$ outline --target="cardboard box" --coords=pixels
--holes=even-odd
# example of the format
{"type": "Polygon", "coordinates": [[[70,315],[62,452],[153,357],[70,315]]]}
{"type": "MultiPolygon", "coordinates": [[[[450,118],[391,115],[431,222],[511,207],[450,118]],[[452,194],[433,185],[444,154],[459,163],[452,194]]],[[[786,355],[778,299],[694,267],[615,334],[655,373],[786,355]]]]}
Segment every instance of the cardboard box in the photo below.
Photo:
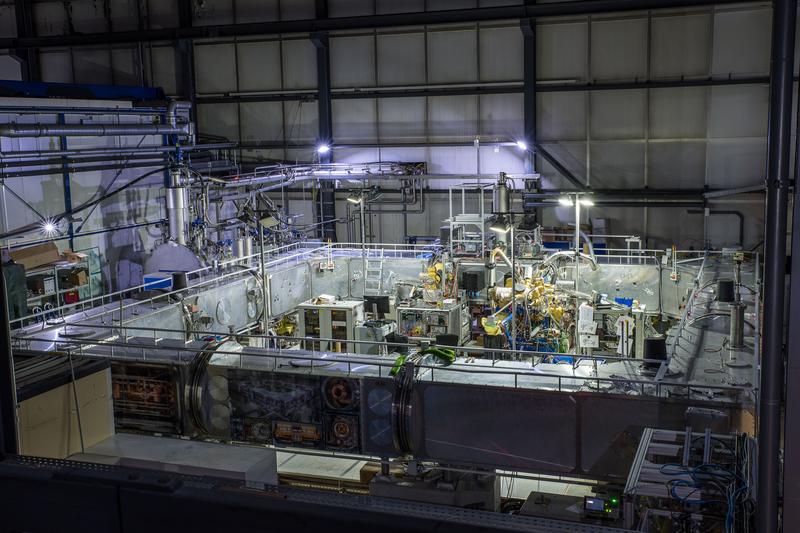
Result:
{"type": "Polygon", "coordinates": [[[24,266],[26,270],[31,270],[48,264],[57,262],[62,260],[61,256],[55,244],[51,242],[12,250],[9,254],[11,259],[16,263],[24,266]]]}
{"type": "Polygon", "coordinates": [[[71,263],[78,263],[86,261],[88,257],[88,255],[84,253],[76,252],[71,251],[73,250],[66,249],[63,253],[64,259],[71,263]]]}

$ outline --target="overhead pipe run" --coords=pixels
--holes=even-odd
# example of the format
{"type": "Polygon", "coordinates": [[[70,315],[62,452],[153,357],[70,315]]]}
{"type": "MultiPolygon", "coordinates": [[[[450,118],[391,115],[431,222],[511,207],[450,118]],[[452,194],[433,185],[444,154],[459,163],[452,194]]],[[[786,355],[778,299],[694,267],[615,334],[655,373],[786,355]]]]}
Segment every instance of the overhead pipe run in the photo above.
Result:
{"type": "Polygon", "coordinates": [[[193,135],[192,126],[188,119],[188,112],[191,108],[190,102],[172,101],[168,104],[166,115],[167,124],[27,124],[11,123],[0,126],[0,137],[47,137],[70,136],[135,136],[158,135],[193,135]]]}
{"type": "Polygon", "coordinates": [[[0,126],[0,137],[46,137],[69,136],[127,136],[162,135],[187,135],[191,132],[188,124],[179,126],[156,124],[149,125],[141,124],[122,125],[110,124],[73,125],[69,124],[23,124],[11,123],[0,126]]]}

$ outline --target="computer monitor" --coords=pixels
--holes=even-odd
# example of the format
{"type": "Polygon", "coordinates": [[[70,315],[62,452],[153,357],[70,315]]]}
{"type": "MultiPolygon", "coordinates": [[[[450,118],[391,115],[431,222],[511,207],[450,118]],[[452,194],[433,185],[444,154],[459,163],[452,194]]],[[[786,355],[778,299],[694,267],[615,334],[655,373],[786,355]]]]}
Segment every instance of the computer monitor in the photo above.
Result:
{"type": "Polygon", "coordinates": [[[383,318],[386,313],[389,313],[390,309],[389,296],[364,296],[365,307],[367,312],[371,312],[377,315],[376,318],[383,318]]]}

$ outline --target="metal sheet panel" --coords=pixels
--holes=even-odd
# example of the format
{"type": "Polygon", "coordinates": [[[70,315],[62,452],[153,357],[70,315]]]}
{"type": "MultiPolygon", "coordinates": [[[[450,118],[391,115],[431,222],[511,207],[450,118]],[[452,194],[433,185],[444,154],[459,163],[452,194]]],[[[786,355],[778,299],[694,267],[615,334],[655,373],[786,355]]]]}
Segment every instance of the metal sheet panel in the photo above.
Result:
{"type": "Polygon", "coordinates": [[[415,456],[433,458],[441,462],[464,463],[524,470],[559,473],[573,472],[576,467],[576,455],[577,425],[575,409],[576,403],[571,395],[488,387],[461,386],[441,383],[417,383],[415,397],[411,411],[417,416],[411,433],[415,456]]]}
{"type": "Polygon", "coordinates": [[[303,263],[294,267],[268,275],[269,283],[269,292],[271,300],[271,316],[277,316],[289,312],[303,302],[312,298],[309,267],[308,263],[303,263]]]}

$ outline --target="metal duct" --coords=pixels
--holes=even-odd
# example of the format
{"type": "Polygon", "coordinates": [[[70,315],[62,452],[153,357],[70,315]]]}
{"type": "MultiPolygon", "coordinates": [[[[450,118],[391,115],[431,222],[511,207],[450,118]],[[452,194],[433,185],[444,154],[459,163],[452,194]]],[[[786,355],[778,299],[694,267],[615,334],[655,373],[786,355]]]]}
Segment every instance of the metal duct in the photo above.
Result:
{"type": "Polygon", "coordinates": [[[93,124],[89,125],[81,124],[20,124],[13,123],[0,126],[0,137],[43,137],[66,136],[117,136],[128,135],[132,136],[153,135],[184,135],[189,134],[189,125],[135,124],[126,125],[106,124],[93,124]]]}

